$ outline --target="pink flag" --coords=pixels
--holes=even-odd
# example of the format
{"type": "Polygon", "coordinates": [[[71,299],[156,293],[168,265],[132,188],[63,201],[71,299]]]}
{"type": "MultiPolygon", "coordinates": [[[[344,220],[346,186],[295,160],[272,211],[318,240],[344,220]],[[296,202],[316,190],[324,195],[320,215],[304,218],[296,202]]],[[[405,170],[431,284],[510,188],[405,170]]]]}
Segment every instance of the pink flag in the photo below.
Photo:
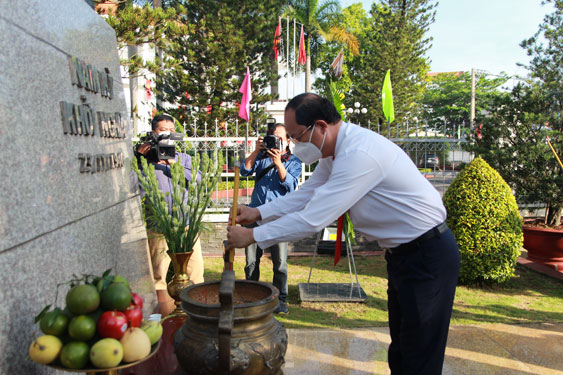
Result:
{"type": "Polygon", "coordinates": [[[302,24],[300,39],[299,46],[298,62],[302,65],[305,65],[306,61],[306,55],[304,39],[304,29],[302,24]]]}
{"type": "Polygon", "coordinates": [[[279,17],[278,21],[278,25],[275,31],[274,40],[274,47],[273,47],[275,55],[275,60],[277,60],[279,53],[279,46],[281,42],[281,17],[279,17]]]}
{"type": "Polygon", "coordinates": [[[250,114],[250,102],[252,98],[249,67],[247,67],[246,75],[240,87],[239,92],[243,94],[242,97],[238,116],[249,122],[250,114]]]}

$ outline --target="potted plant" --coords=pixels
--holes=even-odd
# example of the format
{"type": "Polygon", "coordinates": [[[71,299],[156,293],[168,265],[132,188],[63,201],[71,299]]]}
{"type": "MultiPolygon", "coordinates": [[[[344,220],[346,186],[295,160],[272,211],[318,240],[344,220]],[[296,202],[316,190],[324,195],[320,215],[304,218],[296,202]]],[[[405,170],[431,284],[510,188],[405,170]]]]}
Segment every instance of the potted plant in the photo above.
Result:
{"type": "MultiPolygon", "coordinates": [[[[202,227],[203,216],[211,201],[211,196],[220,177],[222,164],[216,157],[210,158],[207,153],[197,153],[192,158],[192,180],[198,183],[189,183],[187,191],[184,169],[179,160],[170,166],[172,186],[171,208],[165,197],[164,193],[160,190],[153,165],[147,163],[144,157],[140,157],[142,170],[139,167],[136,158],[133,158],[133,167],[144,191],[145,209],[146,220],[150,222],[164,237],[169,249],[168,254],[171,258],[175,275],[168,285],[168,292],[175,300],[179,307],[179,292],[190,284],[186,271],[187,264],[202,227]]],[[[221,153],[214,153],[219,159],[221,158],[221,153]]]]}
{"type": "Polygon", "coordinates": [[[510,188],[500,175],[486,162],[478,156],[460,172],[450,185],[444,195],[443,199],[448,215],[447,224],[451,229],[458,243],[461,259],[461,266],[459,274],[459,283],[464,284],[471,284],[500,283],[508,281],[513,276],[518,257],[522,246],[522,221],[515,198],[510,188]]]}

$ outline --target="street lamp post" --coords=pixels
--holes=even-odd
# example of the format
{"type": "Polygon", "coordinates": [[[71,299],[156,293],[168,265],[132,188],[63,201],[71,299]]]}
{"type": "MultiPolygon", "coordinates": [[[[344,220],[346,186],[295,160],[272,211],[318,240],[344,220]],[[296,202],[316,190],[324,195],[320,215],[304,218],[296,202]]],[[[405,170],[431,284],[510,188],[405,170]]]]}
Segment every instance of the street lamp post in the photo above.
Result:
{"type": "Polygon", "coordinates": [[[348,115],[351,121],[353,116],[354,117],[358,123],[359,126],[360,124],[360,113],[362,114],[366,114],[367,112],[367,108],[363,107],[362,106],[360,102],[355,102],[354,105],[355,108],[351,108],[351,107],[347,109],[348,115]]]}

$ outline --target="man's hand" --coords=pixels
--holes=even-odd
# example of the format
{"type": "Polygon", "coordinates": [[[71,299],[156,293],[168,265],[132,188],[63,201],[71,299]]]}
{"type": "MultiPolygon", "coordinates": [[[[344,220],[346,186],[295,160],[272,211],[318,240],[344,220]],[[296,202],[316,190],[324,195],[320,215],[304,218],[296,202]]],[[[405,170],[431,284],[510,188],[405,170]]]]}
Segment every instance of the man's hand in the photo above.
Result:
{"type": "Polygon", "coordinates": [[[150,143],[144,143],[137,148],[137,152],[143,155],[147,155],[151,147],[150,143]]]}
{"type": "Polygon", "coordinates": [[[265,147],[263,143],[263,137],[261,136],[259,136],[256,143],[256,147],[254,152],[258,153],[264,149],[265,147]]]}
{"type": "Polygon", "coordinates": [[[166,165],[171,165],[175,163],[177,161],[174,159],[162,159],[164,160],[160,160],[155,164],[166,165]]]}
{"type": "Polygon", "coordinates": [[[227,240],[229,249],[240,248],[244,248],[251,244],[255,242],[253,235],[253,228],[247,228],[239,226],[227,226],[227,240]]]}
{"type": "Polygon", "coordinates": [[[280,167],[278,166],[283,166],[283,164],[281,160],[282,153],[281,150],[277,149],[269,149],[268,151],[267,149],[267,154],[271,157],[272,161],[273,162],[275,166],[280,167]]]}
{"type": "MultiPolygon", "coordinates": [[[[252,208],[245,205],[239,205],[237,208],[236,224],[244,225],[248,225],[253,223],[261,219],[260,211],[256,208],[252,208]]],[[[232,223],[232,217],[233,213],[232,208],[229,217],[229,223],[232,223]]]]}

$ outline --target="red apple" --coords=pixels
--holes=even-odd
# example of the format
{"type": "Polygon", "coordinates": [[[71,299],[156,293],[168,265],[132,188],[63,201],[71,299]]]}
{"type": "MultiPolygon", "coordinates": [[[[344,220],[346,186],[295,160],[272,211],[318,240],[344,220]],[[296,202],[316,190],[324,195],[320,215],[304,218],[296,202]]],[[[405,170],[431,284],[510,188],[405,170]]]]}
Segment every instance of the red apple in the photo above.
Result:
{"type": "Polygon", "coordinates": [[[127,318],[128,323],[130,327],[140,327],[141,324],[143,319],[143,315],[142,310],[140,307],[135,306],[131,307],[131,306],[125,310],[125,314],[127,318]]]}
{"type": "Polygon", "coordinates": [[[124,334],[128,326],[128,321],[126,316],[124,313],[117,311],[105,311],[100,317],[97,324],[97,331],[99,335],[103,338],[113,338],[119,340],[124,334]]]}
{"type": "Polygon", "coordinates": [[[144,307],[143,306],[143,302],[142,297],[138,294],[134,292],[131,292],[132,297],[134,305],[140,308],[144,307]]]}

